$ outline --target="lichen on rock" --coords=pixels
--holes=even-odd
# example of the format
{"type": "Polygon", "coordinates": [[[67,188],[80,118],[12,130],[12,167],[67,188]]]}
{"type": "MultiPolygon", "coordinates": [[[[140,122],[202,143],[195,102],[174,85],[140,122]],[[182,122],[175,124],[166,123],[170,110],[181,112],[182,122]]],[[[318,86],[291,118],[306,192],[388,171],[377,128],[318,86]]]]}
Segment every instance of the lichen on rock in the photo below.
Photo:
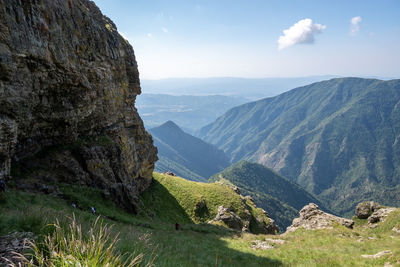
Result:
{"type": "Polygon", "coordinates": [[[51,0],[37,1],[21,1],[5,0],[0,3],[0,177],[10,177],[10,163],[19,166],[30,178],[39,179],[45,175],[51,176],[58,181],[83,184],[109,190],[112,197],[132,211],[136,211],[137,195],[148,187],[151,181],[154,164],[157,159],[157,150],[153,145],[152,137],[144,129],[143,123],[134,106],[136,96],[141,93],[139,74],[134,52],[131,46],[117,31],[115,24],[100,12],[99,8],[92,1],[82,0],[55,1],[51,0]],[[109,138],[111,142],[107,145],[102,144],[101,137],[109,138]],[[88,138],[94,142],[79,142],[88,138]]]}

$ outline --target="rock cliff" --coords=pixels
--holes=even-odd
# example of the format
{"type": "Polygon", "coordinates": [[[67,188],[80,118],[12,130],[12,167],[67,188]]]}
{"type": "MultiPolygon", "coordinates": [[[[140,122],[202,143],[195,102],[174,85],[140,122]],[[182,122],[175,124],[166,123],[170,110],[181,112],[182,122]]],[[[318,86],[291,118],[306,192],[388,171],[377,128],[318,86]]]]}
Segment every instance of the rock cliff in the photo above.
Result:
{"type": "Polygon", "coordinates": [[[17,184],[29,179],[53,182],[57,181],[89,185],[105,189],[107,194],[129,210],[136,211],[138,193],[146,189],[150,183],[157,153],[151,137],[145,130],[141,119],[134,106],[136,96],[141,93],[138,69],[133,49],[129,43],[118,34],[116,27],[110,19],[103,15],[91,0],[1,0],[0,5],[0,178],[13,179],[17,184]]]}

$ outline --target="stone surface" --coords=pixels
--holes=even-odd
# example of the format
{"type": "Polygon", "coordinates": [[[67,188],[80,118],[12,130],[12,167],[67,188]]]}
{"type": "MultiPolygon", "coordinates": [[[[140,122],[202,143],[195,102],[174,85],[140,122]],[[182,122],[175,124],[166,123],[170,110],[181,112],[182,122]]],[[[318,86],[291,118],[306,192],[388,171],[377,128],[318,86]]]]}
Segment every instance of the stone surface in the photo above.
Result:
{"type": "Polygon", "coordinates": [[[243,212],[239,216],[231,206],[227,208],[223,206],[218,206],[218,211],[216,217],[212,220],[207,223],[211,224],[221,222],[230,228],[238,231],[247,232],[251,232],[257,234],[270,234],[274,235],[278,233],[279,230],[273,219],[269,218],[267,213],[263,210],[256,207],[253,207],[262,211],[263,213],[258,215],[257,217],[250,212],[246,206],[246,200],[242,195],[243,204],[245,208],[243,212]]]}
{"type": "Polygon", "coordinates": [[[266,238],[265,241],[273,244],[279,244],[281,245],[285,243],[285,240],[280,239],[276,239],[266,238]]]}
{"type": "Polygon", "coordinates": [[[281,245],[285,243],[285,241],[280,239],[275,239],[267,238],[263,241],[257,240],[252,241],[252,243],[251,247],[254,249],[258,249],[265,250],[272,249],[276,246],[274,245],[281,245]]]}
{"type": "Polygon", "coordinates": [[[395,210],[397,209],[395,208],[382,208],[378,210],[377,210],[371,214],[368,218],[368,222],[371,224],[379,222],[384,222],[386,218],[389,214],[395,210]]]}
{"type": "Polygon", "coordinates": [[[303,228],[309,230],[321,229],[332,228],[334,223],[338,223],[346,227],[352,228],[354,224],[353,220],[343,218],[332,215],[333,214],[326,213],[319,209],[318,205],[314,204],[315,203],[311,203],[303,207],[300,211],[300,217],[293,220],[292,225],[287,228],[286,232],[291,232],[296,230],[299,228],[303,228]]]}
{"type": "Polygon", "coordinates": [[[241,218],[236,214],[234,212],[232,208],[233,207],[228,207],[220,206],[219,205],[218,210],[216,217],[212,220],[215,222],[222,222],[228,226],[229,228],[241,231],[243,227],[243,223],[241,218]]]}
{"type": "Polygon", "coordinates": [[[258,249],[265,250],[272,249],[275,247],[269,243],[265,241],[255,240],[254,242],[253,240],[251,247],[254,249],[258,249]]]}
{"type": "Polygon", "coordinates": [[[260,228],[260,225],[262,230],[260,233],[263,234],[275,234],[279,233],[279,229],[274,220],[270,218],[268,218],[269,220],[270,221],[266,222],[261,218],[259,217],[256,219],[260,228]]]}
{"type": "Polygon", "coordinates": [[[32,178],[40,181],[46,177],[50,177],[54,180],[70,183],[87,185],[109,190],[111,196],[120,204],[133,211],[137,210],[137,195],[147,188],[151,181],[154,164],[157,159],[157,151],[134,106],[136,96],[141,93],[138,69],[133,49],[129,43],[118,33],[115,25],[110,19],[103,15],[92,1],[84,0],[58,0],[26,1],[4,0],[0,2],[0,177],[10,179],[10,163],[20,170],[12,179],[32,178]]]}
{"type": "MultiPolygon", "coordinates": [[[[1,114],[0,115],[0,179],[5,179],[9,178],[11,169],[11,155],[13,155],[17,141],[17,125],[15,121],[1,114]]],[[[1,68],[0,71],[1,73],[1,68]]]]}
{"type": "Polygon", "coordinates": [[[399,229],[395,227],[393,227],[392,230],[393,231],[399,234],[400,234],[400,229],[399,229]]]}
{"type": "Polygon", "coordinates": [[[14,253],[18,253],[20,254],[30,248],[28,242],[34,239],[33,233],[27,232],[15,232],[5,236],[0,236],[0,266],[19,266],[18,264],[23,261],[14,253]],[[15,264],[16,265],[12,265],[12,263],[15,264]]]}
{"type": "Polygon", "coordinates": [[[376,211],[381,208],[381,205],[373,201],[368,201],[360,203],[356,206],[355,212],[355,215],[360,219],[366,219],[375,211],[376,211]]]}
{"type": "Polygon", "coordinates": [[[361,257],[366,258],[374,259],[379,258],[386,255],[392,254],[393,253],[389,250],[385,250],[387,251],[382,251],[372,255],[361,255],[361,257]]]}

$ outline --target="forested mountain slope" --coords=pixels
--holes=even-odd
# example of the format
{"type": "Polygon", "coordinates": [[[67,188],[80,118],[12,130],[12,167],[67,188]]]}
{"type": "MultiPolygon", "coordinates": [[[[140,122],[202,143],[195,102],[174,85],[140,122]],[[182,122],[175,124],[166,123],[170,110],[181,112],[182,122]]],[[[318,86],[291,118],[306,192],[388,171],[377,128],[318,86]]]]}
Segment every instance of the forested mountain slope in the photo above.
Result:
{"type": "Polygon", "coordinates": [[[209,181],[227,181],[240,188],[243,195],[248,195],[252,196],[256,204],[266,210],[269,214],[279,225],[280,229],[284,231],[287,226],[291,224],[292,220],[298,215],[298,211],[307,204],[312,203],[318,204],[321,208],[325,209],[322,203],[313,196],[299,186],[283,177],[277,173],[266,167],[256,163],[252,163],[242,160],[210,178],[209,181]]]}
{"type": "Polygon", "coordinates": [[[229,166],[229,160],[225,153],[214,146],[205,142],[200,139],[190,135],[181,130],[174,122],[169,121],[158,127],[150,129],[154,142],[158,149],[159,160],[156,164],[156,170],[162,172],[171,171],[178,175],[190,180],[205,181],[212,175],[220,171],[229,166]]]}
{"type": "Polygon", "coordinates": [[[198,132],[198,136],[224,150],[231,158],[232,162],[247,159],[260,163],[277,171],[289,179],[298,183],[311,192],[325,199],[333,210],[342,214],[349,212],[357,202],[366,199],[373,199],[389,205],[400,205],[399,175],[400,171],[400,146],[398,141],[400,137],[400,80],[383,81],[374,79],[348,78],[340,78],[316,83],[295,89],[275,97],[253,102],[231,109],[213,123],[203,128],[198,132]]]}

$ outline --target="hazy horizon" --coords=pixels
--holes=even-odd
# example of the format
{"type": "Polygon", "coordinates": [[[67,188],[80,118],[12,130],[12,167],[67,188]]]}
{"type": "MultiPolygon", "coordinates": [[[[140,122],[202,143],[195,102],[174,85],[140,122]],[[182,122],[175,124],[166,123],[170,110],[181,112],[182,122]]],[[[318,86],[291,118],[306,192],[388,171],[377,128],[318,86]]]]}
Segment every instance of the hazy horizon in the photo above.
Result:
{"type": "Polygon", "coordinates": [[[251,78],[274,77],[298,77],[327,75],[336,75],[346,77],[400,77],[398,65],[400,61],[400,21],[398,17],[400,10],[400,2],[395,0],[376,1],[364,0],[347,1],[339,0],[334,2],[305,0],[301,1],[254,0],[250,2],[238,1],[155,0],[151,1],[94,0],[103,13],[114,21],[121,35],[131,43],[135,51],[140,73],[142,79],[160,79],[174,77],[244,77],[251,78]]]}

